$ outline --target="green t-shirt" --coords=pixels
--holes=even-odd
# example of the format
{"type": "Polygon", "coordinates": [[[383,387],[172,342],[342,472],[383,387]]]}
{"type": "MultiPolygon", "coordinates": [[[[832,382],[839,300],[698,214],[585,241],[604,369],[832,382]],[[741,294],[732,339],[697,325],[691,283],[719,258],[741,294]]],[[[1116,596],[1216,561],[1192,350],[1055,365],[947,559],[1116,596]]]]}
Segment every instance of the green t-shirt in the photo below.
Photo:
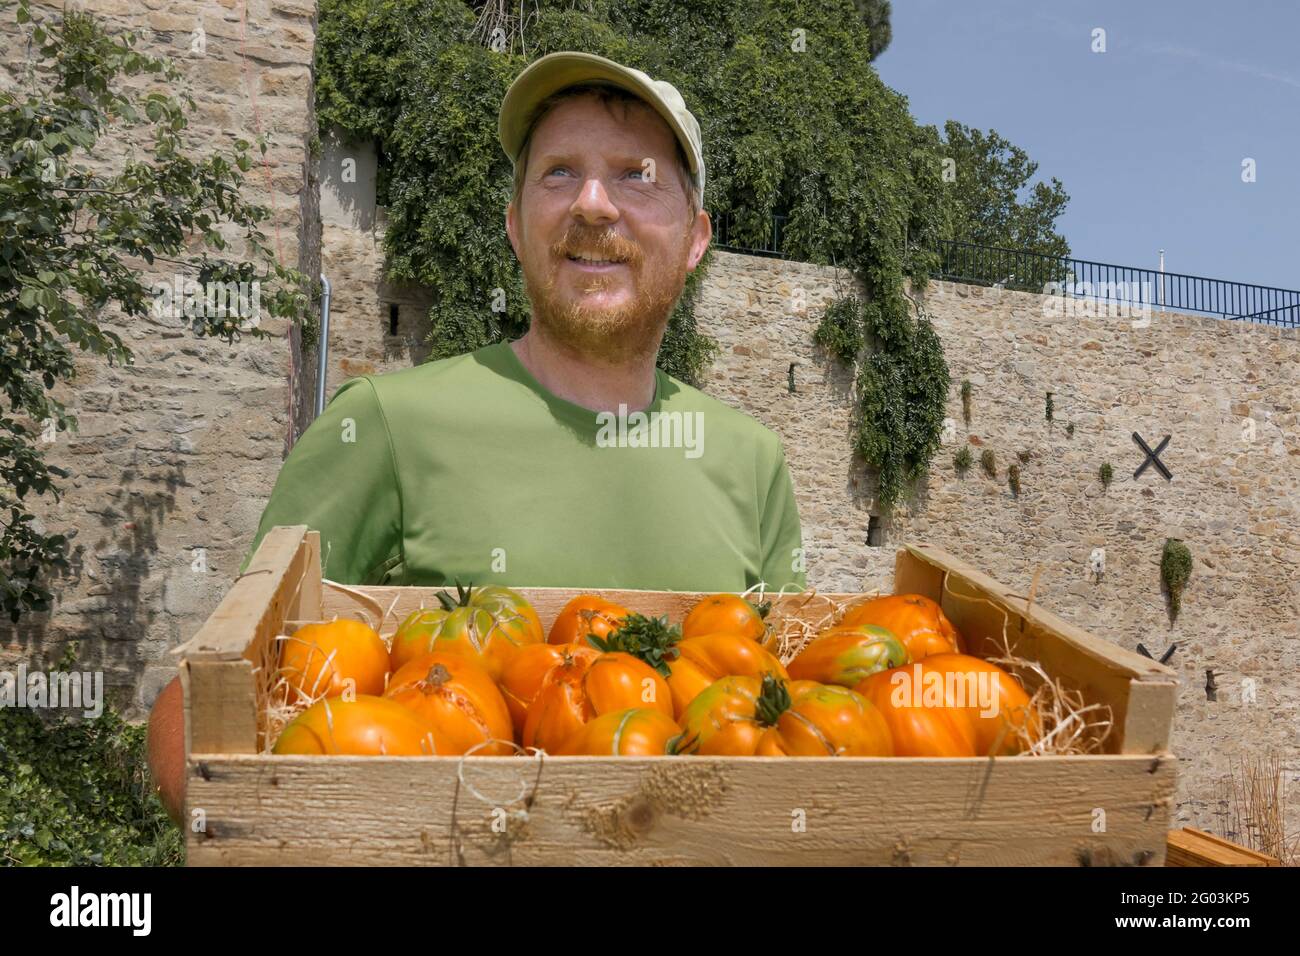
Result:
{"type": "Polygon", "coordinates": [[[409,369],[347,380],[291,450],[282,468],[241,572],[264,535],[274,526],[304,524],[320,532],[324,576],[339,583],[439,586],[461,584],[741,592],[761,580],[771,589],[805,584],[798,510],[780,438],[755,420],[656,369],[656,396],[644,414],[602,415],[560,398],[542,387],[505,342],[409,369]]]}

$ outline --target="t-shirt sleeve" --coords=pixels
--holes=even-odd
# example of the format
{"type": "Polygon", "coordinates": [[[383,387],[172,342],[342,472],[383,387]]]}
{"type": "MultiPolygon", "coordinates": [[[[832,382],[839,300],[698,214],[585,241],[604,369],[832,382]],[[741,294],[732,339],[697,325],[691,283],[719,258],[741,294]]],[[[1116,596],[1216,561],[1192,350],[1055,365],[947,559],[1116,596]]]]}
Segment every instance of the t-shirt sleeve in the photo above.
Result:
{"type": "Polygon", "coordinates": [[[800,521],[792,482],[783,449],[779,447],[772,481],[764,502],[761,523],[761,534],[763,554],[762,577],[769,590],[778,590],[786,586],[806,587],[805,563],[802,549],[800,521]]]}
{"type": "Polygon", "coordinates": [[[303,524],[320,533],[323,576],[343,584],[381,584],[389,570],[402,563],[402,501],[389,429],[373,383],[364,375],[344,382],[322,412],[293,446],[281,469],[240,572],[246,569],[263,537],[272,527],[303,524]]]}

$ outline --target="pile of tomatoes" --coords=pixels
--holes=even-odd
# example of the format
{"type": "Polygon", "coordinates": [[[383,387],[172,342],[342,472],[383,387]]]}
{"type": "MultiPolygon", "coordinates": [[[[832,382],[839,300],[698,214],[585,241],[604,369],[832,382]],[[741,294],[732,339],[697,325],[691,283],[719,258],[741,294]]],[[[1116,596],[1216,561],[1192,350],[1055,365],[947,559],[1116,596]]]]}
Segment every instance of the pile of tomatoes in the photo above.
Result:
{"type": "Polygon", "coordinates": [[[344,619],[305,626],[283,640],[279,671],[296,696],[314,702],[283,729],[273,748],[277,754],[424,755],[508,755],[530,747],[555,755],[978,756],[1019,752],[1037,732],[1027,693],[1011,675],[991,663],[962,653],[964,641],[934,601],[919,595],[891,595],[852,606],[839,623],[816,636],[786,665],[777,656],[766,604],[757,606],[735,594],[711,594],[695,604],[679,624],[641,614],[591,593],[573,598],[545,634],[537,612],[521,594],[506,587],[461,588],[453,595],[439,592],[440,607],[413,611],[388,644],[365,623],[344,619]],[[977,700],[960,690],[986,690],[977,700]]]}

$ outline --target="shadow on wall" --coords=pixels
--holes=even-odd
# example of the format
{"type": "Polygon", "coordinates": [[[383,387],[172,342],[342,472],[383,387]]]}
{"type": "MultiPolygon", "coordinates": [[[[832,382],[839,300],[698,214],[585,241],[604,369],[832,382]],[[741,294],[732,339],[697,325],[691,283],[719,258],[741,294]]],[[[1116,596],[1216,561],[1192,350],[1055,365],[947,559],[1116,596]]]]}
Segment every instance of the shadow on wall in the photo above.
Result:
{"type": "Polygon", "coordinates": [[[377,174],[377,157],[373,144],[350,143],[344,140],[336,127],[322,132],[322,149],[320,165],[320,213],[322,222],[345,227],[361,232],[373,232],[377,222],[376,192],[377,174]]]}
{"type": "Polygon", "coordinates": [[[151,662],[145,652],[147,638],[160,613],[161,575],[149,573],[157,569],[158,533],[175,506],[176,489],[186,486],[183,461],[174,461],[145,478],[146,489],[131,487],[142,476],[134,467],[124,470],[108,502],[86,509],[97,518],[101,534],[90,546],[74,542],[79,529],[70,527],[69,568],[51,583],[54,611],[21,616],[16,625],[6,618],[0,624],[0,643],[17,648],[19,658],[32,666],[54,666],[70,643],[78,644],[76,662],[79,667],[104,671],[106,688],[125,701],[131,696],[144,668],[151,662]],[[50,623],[56,613],[59,622],[50,623]]]}

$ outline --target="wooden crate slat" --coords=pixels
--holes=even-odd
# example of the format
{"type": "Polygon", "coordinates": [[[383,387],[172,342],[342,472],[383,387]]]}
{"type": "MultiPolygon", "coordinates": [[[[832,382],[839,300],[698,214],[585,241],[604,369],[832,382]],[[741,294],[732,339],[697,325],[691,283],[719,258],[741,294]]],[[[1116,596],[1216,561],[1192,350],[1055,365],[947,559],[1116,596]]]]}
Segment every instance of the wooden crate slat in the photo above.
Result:
{"type": "Polygon", "coordinates": [[[190,836],[190,864],[316,865],[399,864],[447,865],[452,862],[452,806],[465,863],[532,865],[1161,865],[1164,861],[1168,809],[1174,796],[1174,760],[1161,758],[1101,757],[961,759],[857,758],[547,758],[525,823],[510,823],[510,797],[533,788],[538,764],[527,758],[471,758],[463,762],[466,782],[500,803],[500,809],[477,801],[463,786],[456,795],[457,758],[242,757],[199,754],[189,780],[192,804],[205,808],[207,832],[190,836]],[[1105,833],[1093,832],[1097,809],[1105,810],[1105,833]],[[807,830],[795,833],[796,812],[803,811],[807,830]],[[505,821],[505,834],[493,830],[493,821],[505,821]]]}
{"type": "MultiPolygon", "coordinates": [[[[1054,632],[1060,643],[1067,644],[1092,661],[1098,668],[1118,672],[1131,679],[1148,679],[1164,682],[1177,677],[1173,670],[1139,654],[1098,638],[1041,607],[1038,603],[1030,605],[1026,597],[1014,595],[988,576],[939,548],[925,544],[907,544],[906,550],[922,560],[963,578],[984,597],[1044,631],[1054,632]]],[[[955,612],[970,604],[945,595],[944,606],[946,614],[950,602],[955,612]]]]}
{"type": "Polygon", "coordinates": [[[194,637],[173,652],[188,658],[205,657],[230,659],[251,656],[250,642],[267,638],[286,619],[304,619],[320,616],[320,571],[319,532],[310,532],[305,526],[275,527],[267,533],[249,565],[194,637]]]}

